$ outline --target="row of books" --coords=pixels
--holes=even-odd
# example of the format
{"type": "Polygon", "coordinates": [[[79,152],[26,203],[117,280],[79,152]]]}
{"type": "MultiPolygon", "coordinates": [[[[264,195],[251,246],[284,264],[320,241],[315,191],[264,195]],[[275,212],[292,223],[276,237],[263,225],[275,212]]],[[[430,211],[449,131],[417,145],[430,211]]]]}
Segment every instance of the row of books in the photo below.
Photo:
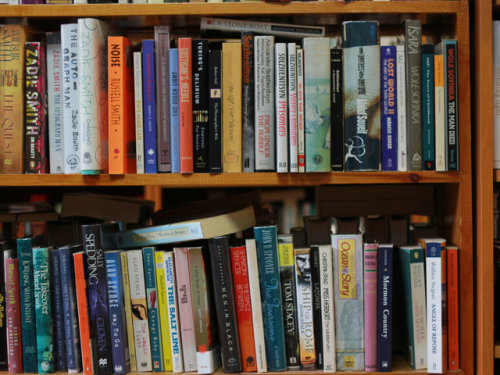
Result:
{"type": "MultiPolygon", "coordinates": [[[[209,34],[238,32],[239,40],[221,42],[205,39],[177,38],[177,48],[172,48],[169,26],[155,26],[155,38],[141,41],[142,52],[133,52],[130,38],[113,36],[109,25],[102,21],[86,18],[72,24],[61,25],[61,31],[46,34],[47,59],[43,42],[24,42],[27,33],[20,25],[6,25],[1,28],[0,40],[8,57],[2,63],[7,72],[6,86],[0,94],[5,109],[0,119],[13,125],[4,135],[2,173],[75,173],[90,174],[228,172],[276,171],[281,172],[315,172],[372,170],[458,170],[457,40],[443,40],[439,46],[421,44],[421,23],[415,19],[405,21],[405,45],[379,45],[378,23],[373,21],[351,21],[343,23],[342,48],[336,46],[336,38],[306,37],[300,42],[280,42],[278,38],[324,33],[324,28],[283,26],[275,35],[255,35],[254,31],[239,33],[245,29],[256,30],[259,23],[202,18],[202,29],[209,34]],[[44,104],[48,96],[48,122],[44,104]]],[[[274,24],[264,24],[266,34],[274,24]]]]}

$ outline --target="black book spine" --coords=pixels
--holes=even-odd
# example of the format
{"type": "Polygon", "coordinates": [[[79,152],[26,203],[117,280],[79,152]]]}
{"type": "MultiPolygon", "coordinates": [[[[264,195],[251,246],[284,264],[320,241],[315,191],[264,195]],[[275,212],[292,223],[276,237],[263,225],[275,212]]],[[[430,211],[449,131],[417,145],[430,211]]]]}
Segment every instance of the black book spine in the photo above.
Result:
{"type": "Polygon", "coordinates": [[[208,91],[208,40],[192,40],[192,52],[193,94],[193,149],[194,173],[209,172],[209,100],[206,94],[208,91]]]}
{"type": "Polygon", "coordinates": [[[393,245],[379,245],[378,255],[377,306],[377,371],[382,372],[388,372],[392,371],[392,317],[393,313],[392,309],[393,259],[393,245]]]}
{"type": "Polygon", "coordinates": [[[237,319],[236,321],[236,308],[234,298],[230,255],[229,252],[229,245],[227,236],[213,238],[209,240],[209,247],[211,262],[214,296],[220,342],[222,347],[222,353],[223,371],[226,373],[236,373],[242,371],[237,319]]]}
{"type": "Polygon", "coordinates": [[[7,341],[6,303],[4,275],[4,252],[0,247],[0,371],[8,371],[7,341]]]}
{"type": "Polygon", "coordinates": [[[113,369],[111,348],[109,314],[107,292],[107,284],[103,242],[105,240],[101,231],[102,227],[100,224],[82,225],[82,238],[84,249],[86,254],[87,284],[90,331],[95,366],[94,371],[97,375],[109,375],[113,373],[113,369]]]}
{"type": "Polygon", "coordinates": [[[222,50],[217,49],[209,51],[209,120],[209,171],[212,173],[217,173],[222,172],[222,106],[221,57],[222,59],[221,51],[222,50]]]}
{"type": "Polygon", "coordinates": [[[341,48],[333,48],[331,51],[331,129],[331,159],[332,171],[343,171],[344,147],[344,126],[343,121],[344,117],[343,94],[343,52],[341,48]]]}
{"type": "Polygon", "coordinates": [[[445,43],[445,48],[446,80],[446,119],[447,145],[446,149],[447,153],[447,170],[457,171],[459,168],[458,155],[459,157],[458,142],[458,102],[457,98],[458,92],[457,82],[458,78],[457,62],[457,44],[455,40],[453,43],[445,43]]]}
{"type": "Polygon", "coordinates": [[[321,296],[320,268],[319,249],[317,246],[312,246],[310,253],[311,277],[313,301],[313,318],[314,334],[316,354],[316,369],[323,369],[323,349],[322,326],[321,296]]]}
{"type": "Polygon", "coordinates": [[[254,36],[253,32],[242,32],[242,109],[243,131],[243,172],[255,172],[255,134],[254,85],[254,36]]]}

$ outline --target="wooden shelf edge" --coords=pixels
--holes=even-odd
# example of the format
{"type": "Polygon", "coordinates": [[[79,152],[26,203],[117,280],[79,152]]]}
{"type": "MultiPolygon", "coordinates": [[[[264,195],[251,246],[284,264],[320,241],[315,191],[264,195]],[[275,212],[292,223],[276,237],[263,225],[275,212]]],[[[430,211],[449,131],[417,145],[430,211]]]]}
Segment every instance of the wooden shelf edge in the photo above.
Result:
{"type": "MultiPolygon", "coordinates": [[[[272,375],[313,375],[326,374],[330,375],[335,374],[346,374],[346,372],[325,373],[321,370],[312,371],[302,370],[297,371],[273,372],[272,371],[272,375]]],[[[427,370],[398,370],[396,369],[388,374],[409,375],[426,375],[428,374],[427,370]]],[[[172,375],[172,372],[131,372],[126,375],[172,375]]],[[[352,375],[387,375],[387,372],[347,372],[347,374],[352,375]]],[[[460,375],[464,375],[464,372],[460,370],[456,371],[448,371],[447,374],[460,375]]],[[[258,373],[254,372],[242,372],[241,375],[258,375],[258,373]]],[[[180,375],[184,374],[188,375],[197,375],[197,372],[185,372],[183,373],[179,373],[180,375]]],[[[67,375],[67,372],[56,372],[52,375],[67,375]]],[[[0,375],[11,375],[6,371],[0,371],[0,375]]],[[[222,374],[224,373],[220,370],[214,374],[222,374]]],[[[83,373],[78,373],[74,375],[83,375],[83,373]]],[[[20,375],[24,375],[23,373],[20,375]]]]}

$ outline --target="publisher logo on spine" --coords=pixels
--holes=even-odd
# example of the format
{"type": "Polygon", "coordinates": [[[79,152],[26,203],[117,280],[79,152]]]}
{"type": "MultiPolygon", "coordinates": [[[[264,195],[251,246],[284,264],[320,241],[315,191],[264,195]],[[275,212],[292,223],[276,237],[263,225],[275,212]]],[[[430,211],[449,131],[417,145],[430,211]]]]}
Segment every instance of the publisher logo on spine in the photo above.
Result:
{"type": "Polygon", "coordinates": [[[356,269],[355,246],[355,239],[343,239],[338,241],[338,255],[339,273],[338,271],[339,279],[339,299],[356,299],[357,296],[356,291],[356,269]]]}

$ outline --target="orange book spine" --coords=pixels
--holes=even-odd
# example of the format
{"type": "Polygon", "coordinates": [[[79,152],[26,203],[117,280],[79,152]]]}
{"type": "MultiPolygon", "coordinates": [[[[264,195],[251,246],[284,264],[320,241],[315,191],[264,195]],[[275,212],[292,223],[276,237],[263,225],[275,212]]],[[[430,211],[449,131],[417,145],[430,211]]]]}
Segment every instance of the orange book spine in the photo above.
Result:
{"type": "Polygon", "coordinates": [[[446,248],[442,248],[441,253],[441,274],[442,296],[442,370],[444,374],[447,369],[448,337],[448,323],[447,306],[448,302],[447,289],[447,252],[446,248]]]}
{"type": "Polygon", "coordinates": [[[80,252],[73,255],[74,260],[75,282],[77,302],[79,321],[80,338],[82,358],[83,371],[85,375],[93,375],[92,358],[92,351],[90,342],[89,319],[87,305],[86,283],[83,253],[80,252]]]}
{"type": "Polygon", "coordinates": [[[109,170],[109,174],[116,174],[135,173],[136,167],[134,148],[134,135],[133,90],[133,72],[131,64],[131,45],[128,38],[119,36],[108,37],[108,135],[109,143],[108,148],[109,170]]]}
{"type": "Polygon", "coordinates": [[[447,274],[448,320],[448,370],[459,370],[459,314],[458,269],[458,247],[451,246],[447,248],[447,274]]]}
{"type": "Polygon", "coordinates": [[[193,173],[193,126],[192,93],[192,42],[191,38],[178,38],[179,69],[179,110],[180,132],[180,173],[193,173]]]}

